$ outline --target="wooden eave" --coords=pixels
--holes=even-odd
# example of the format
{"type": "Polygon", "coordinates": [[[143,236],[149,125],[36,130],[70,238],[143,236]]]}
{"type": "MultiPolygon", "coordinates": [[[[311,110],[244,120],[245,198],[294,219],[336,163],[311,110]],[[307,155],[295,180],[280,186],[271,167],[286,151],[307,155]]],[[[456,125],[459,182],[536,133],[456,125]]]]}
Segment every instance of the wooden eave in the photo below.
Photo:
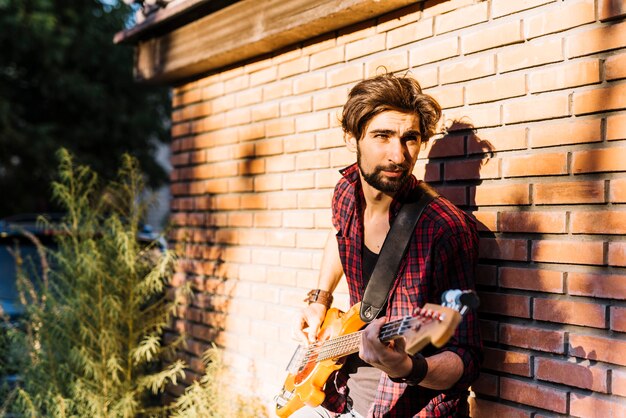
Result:
{"type": "MultiPolygon", "coordinates": [[[[169,19],[156,19],[137,28],[132,28],[116,35],[116,42],[136,42],[135,75],[138,81],[172,84],[261,55],[267,54],[280,49],[389,12],[420,1],[413,0],[241,0],[160,34],[169,19]]],[[[201,0],[189,0],[199,6],[206,4],[201,0]]]]}

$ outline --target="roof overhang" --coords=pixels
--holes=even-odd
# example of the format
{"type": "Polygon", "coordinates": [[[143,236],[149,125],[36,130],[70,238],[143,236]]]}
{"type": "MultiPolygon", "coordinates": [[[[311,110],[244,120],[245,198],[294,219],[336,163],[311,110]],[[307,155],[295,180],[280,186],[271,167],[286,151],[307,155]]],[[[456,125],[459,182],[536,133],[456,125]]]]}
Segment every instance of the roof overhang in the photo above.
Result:
{"type": "Polygon", "coordinates": [[[118,43],[132,43],[136,45],[135,75],[138,81],[174,84],[259,56],[278,50],[359,22],[367,20],[420,1],[410,0],[244,0],[237,1],[216,0],[188,0],[160,10],[136,26],[116,34],[114,41],[118,43]]]}

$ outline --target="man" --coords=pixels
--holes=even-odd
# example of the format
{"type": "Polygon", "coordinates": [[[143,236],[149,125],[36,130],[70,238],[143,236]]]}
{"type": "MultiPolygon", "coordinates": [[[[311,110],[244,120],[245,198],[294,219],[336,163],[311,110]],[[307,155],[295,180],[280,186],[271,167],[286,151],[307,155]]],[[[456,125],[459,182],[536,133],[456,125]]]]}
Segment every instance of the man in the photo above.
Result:
{"type": "MultiPolygon", "coordinates": [[[[386,321],[410,314],[426,303],[440,303],[440,294],[447,289],[473,289],[478,251],[478,240],[474,221],[444,198],[439,196],[426,207],[416,227],[382,313],[365,328],[358,355],[348,357],[343,368],[326,380],[326,398],[322,406],[317,408],[303,407],[292,417],[460,417],[467,416],[467,388],[478,375],[481,358],[481,345],[475,313],[467,314],[449,343],[441,349],[430,348],[410,357],[404,350],[405,345],[402,338],[386,345],[378,339],[379,330],[386,321]]],[[[329,236],[324,252],[319,280],[319,288],[309,293],[309,305],[301,313],[294,331],[299,338],[314,342],[327,310],[332,302],[332,293],[345,273],[352,305],[360,301],[390,227],[403,203],[418,200],[421,195],[420,182],[412,174],[420,148],[433,135],[442,111],[434,98],[422,93],[420,86],[414,79],[386,74],[362,81],[351,90],[343,111],[342,124],[348,149],[356,154],[357,163],[343,170],[333,196],[333,224],[337,231],[329,236]]]]}

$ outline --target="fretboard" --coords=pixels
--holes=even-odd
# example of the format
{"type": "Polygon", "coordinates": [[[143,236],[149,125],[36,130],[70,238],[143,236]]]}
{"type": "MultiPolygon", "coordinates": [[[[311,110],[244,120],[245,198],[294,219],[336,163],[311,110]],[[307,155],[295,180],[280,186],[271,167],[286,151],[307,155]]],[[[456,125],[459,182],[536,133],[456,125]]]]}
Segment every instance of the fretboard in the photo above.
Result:
{"type": "MultiPolygon", "coordinates": [[[[359,331],[333,338],[323,342],[322,344],[314,349],[317,353],[317,362],[338,358],[358,352],[363,331],[359,331]]],[[[388,342],[400,336],[408,329],[410,320],[413,319],[410,315],[405,317],[388,323],[383,325],[379,334],[379,339],[383,342],[388,342]]]]}

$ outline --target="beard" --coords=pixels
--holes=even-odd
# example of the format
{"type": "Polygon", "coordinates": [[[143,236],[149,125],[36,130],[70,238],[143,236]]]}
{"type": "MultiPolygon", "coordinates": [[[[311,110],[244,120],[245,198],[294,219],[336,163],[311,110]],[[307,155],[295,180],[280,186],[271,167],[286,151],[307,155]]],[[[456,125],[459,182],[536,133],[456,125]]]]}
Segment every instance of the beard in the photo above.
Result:
{"type": "Polygon", "coordinates": [[[365,172],[361,163],[361,155],[357,146],[357,164],[365,181],[374,188],[384,193],[396,193],[406,182],[410,175],[410,168],[409,164],[397,164],[391,163],[385,166],[379,165],[374,168],[372,172],[365,172]],[[401,171],[401,176],[390,178],[386,177],[381,173],[384,171],[401,171]]]}

